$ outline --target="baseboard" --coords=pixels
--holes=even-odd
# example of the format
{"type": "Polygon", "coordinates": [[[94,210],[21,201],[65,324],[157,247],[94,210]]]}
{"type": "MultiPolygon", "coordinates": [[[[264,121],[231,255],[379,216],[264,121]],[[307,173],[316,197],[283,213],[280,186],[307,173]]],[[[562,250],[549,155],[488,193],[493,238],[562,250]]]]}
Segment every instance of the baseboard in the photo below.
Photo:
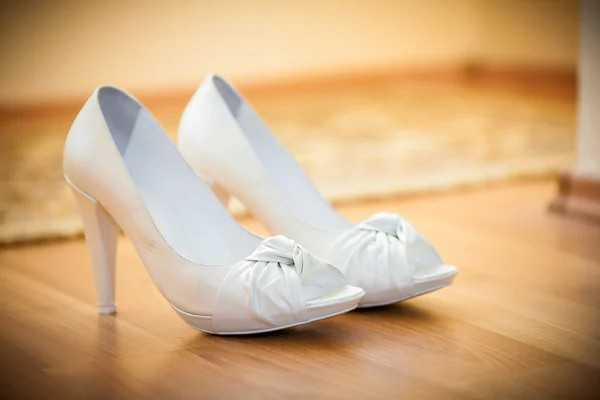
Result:
{"type": "Polygon", "coordinates": [[[549,211],[559,214],[587,219],[600,223],[600,178],[579,175],[571,171],[567,171],[560,175],[558,179],[558,193],[549,206],[549,211]]]}

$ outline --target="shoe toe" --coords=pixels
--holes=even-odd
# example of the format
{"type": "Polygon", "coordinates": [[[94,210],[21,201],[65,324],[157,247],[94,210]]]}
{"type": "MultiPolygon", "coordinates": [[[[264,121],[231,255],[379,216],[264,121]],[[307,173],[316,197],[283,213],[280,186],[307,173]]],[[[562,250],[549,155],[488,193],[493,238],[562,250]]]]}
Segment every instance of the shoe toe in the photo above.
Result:
{"type": "Polygon", "coordinates": [[[434,281],[451,276],[458,274],[458,268],[452,265],[441,264],[438,265],[423,267],[416,271],[415,275],[413,277],[414,280],[418,282],[434,281]]]}
{"type": "Polygon", "coordinates": [[[414,282],[425,282],[430,281],[433,283],[438,280],[457,274],[458,270],[455,266],[444,264],[436,249],[429,241],[426,237],[417,232],[415,239],[411,244],[407,246],[407,259],[409,264],[414,268],[413,279],[414,282]]]}
{"type": "Polygon", "coordinates": [[[396,253],[397,262],[389,262],[387,274],[390,278],[389,282],[380,281],[378,285],[365,286],[366,294],[358,307],[371,307],[390,304],[417,296],[450,284],[458,271],[455,266],[444,264],[436,249],[425,236],[416,232],[411,241],[406,244],[400,243],[396,246],[404,246],[404,250],[396,253]]]}
{"type": "Polygon", "coordinates": [[[407,299],[428,291],[428,284],[438,285],[440,280],[456,275],[456,267],[445,265],[435,248],[424,235],[419,232],[407,221],[398,215],[386,213],[379,213],[341,234],[332,247],[331,261],[342,271],[350,284],[363,288],[366,293],[358,307],[365,307],[388,304],[407,299]]]}
{"type": "Polygon", "coordinates": [[[344,286],[330,293],[307,301],[307,309],[309,321],[312,321],[325,318],[346,312],[356,308],[366,292],[361,288],[348,285],[344,285],[344,286]]]}

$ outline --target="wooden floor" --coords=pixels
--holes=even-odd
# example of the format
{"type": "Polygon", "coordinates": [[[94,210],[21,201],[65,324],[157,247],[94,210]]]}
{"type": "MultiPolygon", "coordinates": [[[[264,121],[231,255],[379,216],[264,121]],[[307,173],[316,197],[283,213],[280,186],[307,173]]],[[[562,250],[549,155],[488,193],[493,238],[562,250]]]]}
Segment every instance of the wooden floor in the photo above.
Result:
{"type": "MultiPolygon", "coordinates": [[[[179,319],[154,287],[128,241],[121,239],[118,257],[117,316],[96,315],[88,257],[82,240],[1,249],[0,258],[2,309],[2,396],[7,399],[118,399],[122,398],[159,399],[270,399],[521,398],[599,398],[600,392],[600,226],[546,214],[546,206],[554,193],[551,182],[533,182],[465,192],[346,205],[340,211],[357,222],[378,210],[402,213],[434,241],[447,261],[460,267],[460,274],[452,287],[396,305],[352,313],[281,332],[250,337],[215,337],[192,330],[179,319]]],[[[261,231],[255,222],[246,219],[248,227],[261,231]]]]}

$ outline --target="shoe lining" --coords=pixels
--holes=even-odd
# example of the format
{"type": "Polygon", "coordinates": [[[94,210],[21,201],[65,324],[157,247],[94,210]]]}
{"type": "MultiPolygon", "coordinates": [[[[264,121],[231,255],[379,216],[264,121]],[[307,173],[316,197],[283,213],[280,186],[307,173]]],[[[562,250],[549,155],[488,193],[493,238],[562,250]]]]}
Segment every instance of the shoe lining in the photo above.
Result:
{"type": "Polygon", "coordinates": [[[244,230],[222,206],[210,190],[201,181],[187,164],[173,143],[149,112],[136,101],[117,89],[107,87],[99,90],[99,102],[113,139],[141,199],[158,229],[170,246],[183,256],[193,261],[205,264],[230,264],[242,260],[258,246],[260,239],[244,230]]]}
{"type": "Polygon", "coordinates": [[[321,195],[301,167],[264,123],[244,98],[231,88],[229,84],[219,77],[214,77],[214,84],[245,134],[246,138],[264,167],[279,189],[286,198],[296,214],[305,222],[315,227],[330,230],[344,230],[354,225],[338,214],[321,195]]]}

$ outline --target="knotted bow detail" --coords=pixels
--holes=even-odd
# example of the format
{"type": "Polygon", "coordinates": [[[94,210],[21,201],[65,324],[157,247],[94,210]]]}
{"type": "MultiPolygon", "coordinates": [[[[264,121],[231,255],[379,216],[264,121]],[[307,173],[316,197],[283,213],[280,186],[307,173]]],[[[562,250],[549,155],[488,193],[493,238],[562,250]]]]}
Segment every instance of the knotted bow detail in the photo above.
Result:
{"type": "Polygon", "coordinates": [[[246,260],[253,261],[260,261],[270,263],[278,263],[294,267],[297,274],[301,276],[305,269],[317,267],[320,261],[311,253],[302,248],[293,241],[283,236],[279,235],[264,240],[261,244],[250,256],[246,257],[246,260]]]}
{"type": "Polygon", "coordinates": [[[213,323],[216,327],[226,325],[228,330],[237,329],[238,324],[246,329],[252,325],[258,329],[271,326],[283,326],[300,322],[306,319],[307,301],[324,295],[340,288],[346,283],[341,273],[322,260],[316,257],[291,240],[281,236],[275,236],[264,240],[252,253],[234,267],[221,287],[217,301],[213,323]]]}
{"type": "MultiPolygon", "coordinates": [[[[367,292],[366,298],[372,292],[398,291],[402,290],[412,283],[413,276],[424,254],[434,253],[433,249],[408,221],[398,215],[382,212],[373,215],[369,219],[342,233],[333,244],[330,259],[333,265],[342,271],[350,284],[361,287],[367,292]]],[[[425,259],[429,262],[433,258],[426,255],[425,259]]]]}
{"type": "Polygon", "coordinates": [[[371,216],[369,219],[359,224],[357,228],[363,230],[386,233],[399,239],[401,243],[406,243],[411,229],[412,228],[408,222],[404,220],[401,216],[384,212],[380,212],[371,216]]]}

